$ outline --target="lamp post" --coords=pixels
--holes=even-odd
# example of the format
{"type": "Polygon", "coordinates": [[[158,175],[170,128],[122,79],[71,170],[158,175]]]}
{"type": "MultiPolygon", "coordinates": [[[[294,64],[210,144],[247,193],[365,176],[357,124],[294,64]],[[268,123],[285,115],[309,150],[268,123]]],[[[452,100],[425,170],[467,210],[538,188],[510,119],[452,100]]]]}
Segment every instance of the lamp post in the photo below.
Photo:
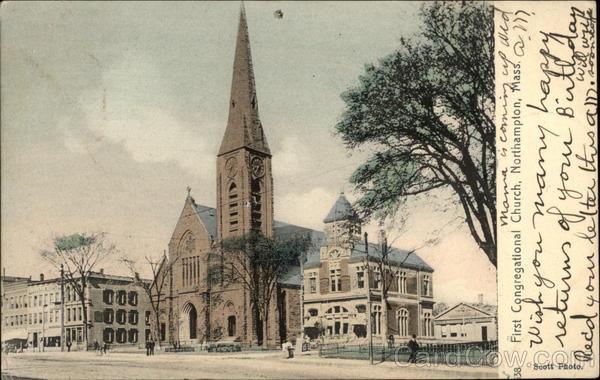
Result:
{"type": "Polygon", "coordinates": [[[61,282],[60,283],[60,292],[61,290],[60,296],[60,300],[61,310],[60,314],[61,324],[61,336],[60,338],[61,352],[64,352],[65,342],[65,337],[64,314],[64,271],[63,264],[61,264],[60,269],[61,282]]]}
{"type": "Polygon", "coordinates": [[[368,240],[368,234],[366,231],[364,234],[364,239],[366,258],[365,278],[367,294],[367,331],[369,342],[369,361],[372,366],[373,364],[373,345],[372,306],[370,286],[370,262],[368,240]]]}

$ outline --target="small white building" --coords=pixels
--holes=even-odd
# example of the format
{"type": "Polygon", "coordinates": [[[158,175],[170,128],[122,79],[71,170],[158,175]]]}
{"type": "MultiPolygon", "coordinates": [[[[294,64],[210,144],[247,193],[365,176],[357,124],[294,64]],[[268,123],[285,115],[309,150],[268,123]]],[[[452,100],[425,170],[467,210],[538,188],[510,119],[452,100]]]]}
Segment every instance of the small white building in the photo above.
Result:
{"type": "Polygon", "coordinates": [[[497,340],[497,310],[496,306],[483,304],[475,304],[459,303],[434,317],[434,335],[436,340],[445,341],[449,343],[458,342],[471,342],[492,341],[497,340]]]}

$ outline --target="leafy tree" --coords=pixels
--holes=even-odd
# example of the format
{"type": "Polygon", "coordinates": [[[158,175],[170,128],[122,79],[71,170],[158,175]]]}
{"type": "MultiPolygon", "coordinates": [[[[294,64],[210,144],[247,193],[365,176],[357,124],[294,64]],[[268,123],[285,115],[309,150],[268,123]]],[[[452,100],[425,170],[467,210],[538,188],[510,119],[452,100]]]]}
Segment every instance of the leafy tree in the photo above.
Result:
{"type": "Polygon", "coordinates": [[[84,329],[83,330],[83,339],[87,350],[88,344],[88,328],[89,326],[87,308],[88,302],[86,290],[90,284],[90,278],[93,271],[99,263],[113,256],[116,252],[116,247],[105,240],[105,233],[98,233],[82,234],[76,233],[71,235],[59,236],[53,239],[53,250],[42,250],[40,254],[42,258],[50,263],[58,270],[64,265],[64,273],[66,284],[74,290],[81,304],[82,308],[84,329]]]}
{"type": "Polygon", "coordinates": [[[270,313],[276,294],[278,282],[288,271],[292,265],[297,265],[300,255],[307,250],[310,244],[310,239],[306,236],[287,236],[283,238],[273,238],[267,237],[257,232],[251,232],[242,236],[226,238],[221,243],[221,253],[217,256],[220,262],[209,266],[209,283],[240,284],[248,291],[254,319],[253,332],[261,342],[267,342],[270,313]]]}
{"type": "Polygon", "coordinates": [[[423,21],[422,38],[402,39],[398,50],[379,60],[378,64],[368,64],[357,85],[341,95],[347,106],[335,128],[349,149],[370,148],[376,152],[353,173],[350,180],[361,195],[357,205],[363,217],[391,218],[407,198],[418,194],[430,194],[433,189],[449,188],[457,205],[462,207],[466,223],[474,239],[492,264],[496,266],[496,225],[494,87],[493,44],[493,21],[491,9],[483,3],[456,3],[436,2],[424,5],[420,12],[423,21]]]}
{"type": "Polygon", "coordinates": [[[176,256],[173,260],[169,260],[165,254],[159,258],[153,258],[149,256],[145,256],[145,263],[151,272],[152,278],[150,281],[139,278],[139,272],[137,262],[124,256],[121,260],[126,266],[134,277],[136,284],[144,289],[146,295],[150,302],[154,316],[154,323],[153,335],[154,341],[161,345],[160,334],[160,317],[161,305],[166,296],[165,292],[169,276],[173,269],[175,264],[179,260],[176,256]]]}

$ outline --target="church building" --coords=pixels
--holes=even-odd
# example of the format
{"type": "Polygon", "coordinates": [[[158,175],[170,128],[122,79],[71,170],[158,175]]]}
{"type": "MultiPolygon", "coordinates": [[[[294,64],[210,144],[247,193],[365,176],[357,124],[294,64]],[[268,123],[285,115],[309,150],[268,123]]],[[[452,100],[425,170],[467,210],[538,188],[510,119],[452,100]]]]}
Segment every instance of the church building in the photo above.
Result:
{"type": "MultiPolygon", "coordinates": [[[[365,281],[368,265],[364,260],[367,248],[360,238],[361,225],[350,204],[342,194],[325,220],[325,233],[274,220],[272,157],[259,114],[246,17],[243,7],[240,15],[234,60],[228,119],[221,145],[216,158],[216,208],[197,204],[189,192],[168,246],[168,254],[163,261],[161,275],[168,276],[166,290],[154,296],[162,299],[162,305],[157,330],[161,343],[191,346],[204,342],[235,341],[245,345],[260,345],[275,346],[298,337],[304,332],[311,336],[319,325],[328,337],[365,337],[367,290],[371,291],[374,335],[381,336],[388,332],[402,338],[414,333],[423,336],[433,335],[431,316],[433,301],[431,287],[433,270],[414,253],[393,249],[391,256],[399,272],[399,280],[389,290],[387,321],[382,320],[380,292],[374,271],[369,281],[365,281]],[[208,280],[215,254],[222,255],[221,262],[227,264],[227,257],[219,248],[224,239],[246,235],[257,231],[268,238],[307,236],[312,243],[303,266],[291,266],[285,275],[278,279],[266,329],[253,310],[249,292],[241,283],[216,283],[208,280]]],[[[371,246],[371,250],[375,263],[377,247],[371,246]]]]}
{"type": "Polygon", "coordinates": [[[231,340],[246,345],[277,345],[301,333],[300,298],[300,267],[290,267],[288,273],[278,280],[276,295],[269,312],[268,332],[263,334],[263,324],[253,315],[249,292],[241,283],[216,284],[208,280],[212,261],[220,249],[220,242],[227,238],[257,232],[268,237],[284,235],[311,235],[315,231],[273,220],[273,181],[270,149],[259,116],[246,16],[242,7],[235,50],[228,119],[221,145],[216,158],[217,171],[216,178],[217,196],[215,208],[197,204],[189,192],[168,246],[168,255],[162,265],[162,275],[169,275],[167,289],[159,295],[163,301],[158,332],[160,341],[188,346],[204,342],[231,340]]]}

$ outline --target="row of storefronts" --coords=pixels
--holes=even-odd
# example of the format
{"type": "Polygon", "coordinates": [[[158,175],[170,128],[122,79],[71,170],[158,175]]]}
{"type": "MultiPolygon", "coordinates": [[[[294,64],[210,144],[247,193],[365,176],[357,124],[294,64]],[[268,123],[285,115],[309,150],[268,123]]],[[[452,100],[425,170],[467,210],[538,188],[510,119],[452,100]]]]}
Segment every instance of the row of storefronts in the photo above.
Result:
{"type": "Polygon", "coordinates": [[[87,330],[87,344],[92,346],[95,342],[122,345],[143,345],[150,335],[150,305],[139,279],[121,276],[108,275],[101,271],[92,274],[88,280],[88,286],[85,292],[85,308],[75,291],[66,282],[61,292],[61,278],[45,279],[42,274],[38,281],[27,278],[2,276],[2,342],[18,348],[34,350],[61,349],[61,339],[65,340],[64,344],[66,349],[77,350],[85,348],[85,335],[87,330]]]}

